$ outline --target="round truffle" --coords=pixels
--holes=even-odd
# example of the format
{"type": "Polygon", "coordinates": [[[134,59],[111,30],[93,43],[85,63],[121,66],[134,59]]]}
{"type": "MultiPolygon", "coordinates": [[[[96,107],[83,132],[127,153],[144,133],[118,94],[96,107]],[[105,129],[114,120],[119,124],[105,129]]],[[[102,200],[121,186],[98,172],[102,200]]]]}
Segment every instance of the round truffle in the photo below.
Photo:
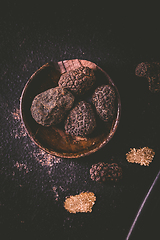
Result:
{"type": "Polygon", "coordinates": [[[71,135],[80,136],[84,136],[89,134],[93,132],[93,131],[96,126],[96,122],[94,113],[92,108],[90,104],[84,101],[80,101],[70,112],[66,120],[65,125],[65,132],[71,135]]]}
{"type": "Polygon", "coordinates": [[[97,88],[96,89],[92,96],[92,102],[95,106],[97,113],[101,119],[105,122],[108,122],[113,116],[115,112],[115,101],[116,95],[114,90],[112,86],[108,85],[102,85],[97,88]]]}
{"type": "Polygon", "coordinates": [[[59,85],[60,86],[69,89],[73,93],[77,95],[81,95],[83,94],[91,88],[94,83],[95,83],[96,79],[93,69],[91,69],[88,67],[79,67],[78,69],[72,70],[61,75],[61,76],[58,83],[59,85]]]}
{"type": "Polygon", "coordinates": [[[32,116],[38,124],[40,124],[44,126],[47,126],[54,125],[61,122],[66,114],[68,110],[72,108],[74,101],[74,96],[66,89],[60,87],[56,87],[48,90],[37,95],[34,99],[31,106],[31,112],[32,116]]]}

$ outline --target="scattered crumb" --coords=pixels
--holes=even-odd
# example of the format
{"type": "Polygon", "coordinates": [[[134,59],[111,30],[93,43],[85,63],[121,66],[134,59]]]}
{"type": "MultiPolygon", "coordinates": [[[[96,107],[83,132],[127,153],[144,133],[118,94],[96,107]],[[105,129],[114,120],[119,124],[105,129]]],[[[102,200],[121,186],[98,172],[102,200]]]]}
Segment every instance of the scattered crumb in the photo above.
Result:
{"type": "Polygon", "coordinates": [[[62,190],[60,191],[64,191],[64,188],[61,186],[58,187],[62,190]]]}
{"type": "Polygon", "coordinates": [[[12,116],[13,116],[14,120],[16,120],[18,124],[17,125],[15,129],[12,129],[11,136],[14,136],[16,140],[18,138],[19,140],[22,136],[23,137],[27,136],[27,133],[24,126],[23,121],[22,123],[20,115],[20,111],[17,107],[14,111],[15,112],[11,112],[12,116]]]}
{"type": "MultiPolygon", "coordinates": [[[[18,170],[21,171],[23,170],[21,169],[25,170],[25,173],[28,173],[29,171],[29,170],[26,164],[22,163],[19,163],[17,160],[14,166],[17,167],[18,170]]],[[[14,177],[15,173],[14,171],[12,175],[13,175],[14,177]]]]}
{"type": "MultiPolygon", "coordinates": [[[[40,148],[37,148],[36,144],[33,142],[31,142],[32,151],[29,152],[30,158],[36,158],[34,159],[44,167],[48,167],[48,172],[49,176],[53,171],[54,169],[54,165],[60,163],[62,159],[47,153],[40,148]]],[[[11,132],[11,136],[12,136],[16,139],[20,139],[27,136],[27,132],[26,131],[23,123],[21,120],[20,114],[20,110],[17,108],[16,107],[12,113],[11,111],[11,116],[12,116],[14,120],[14,124],[11,132]]],[[[25,163],[21,163],[17,161],[16,161],[14,165],[19,171],[23,171],[24,174],[28,173],[30,171],[28,167],[25,163]]],[[[55,200],[58,201],[59,199],[58,187],[54,186],[52,186],[54,187],[50,190],[54,192],[55,196],[55,200]]],[[[15,176],[15,171],[13,171],[11,176],[15,176]]],[[[18,185],[21,187],[22,187],[22,185],[18,185]]],[[[61,190],[63,189],[63,191],[64,191],[63,187],[61,190]]]]}
{"type": "Polygon", "coordinates": [[[149,166],[149,165],[152,161],[154,157],[155,153],[156,152],[152,151],[154,150],[147,147],[142,148],[138,149],[132,148],[134,149],[130,148],[130,152],[126,153],[126,157],[127,161],[133,163],[137,163],[141,165],[148,166],[149,166]]]}
{"type": "MultiPolygon", "coordinates": [[[[51,167],[55,164],[53,163],[60,163],[61,160],[62,159],[51,155],[47,153],[41,149],[39,147],[38,151],[35,147],[35,149],[32,154],[32,155],[42,166],[46,166],[51,167]]],[[[20,110],[17,108],[15,108],[14,112],[11,113],[13,117],[16,122],[15,128],[12,130],[11,135],[15,137],[17,140],[17,138],[20,139],[22,137],[28,136],[23,123],[21,120],[20,114],[20,110]]],[[[49,170],[49,174],[51,173],[49,170]]],[[[35,144],[32,145],[35,146],[35,144]]],[[[20,168],[22,167],[21,165],[20,168]]]]}
{"type": "Polygon", "coordinates": [[[92,208],[95,203],[96,200],[96,196],[91,192],[83,192],[78,195],[67,197],[64,203],[64,205],[65,209],[71,213],[82,212],[92,212],[92,208]]]}
{"type": "Polygon", "coordinates": [[[20,121],[21,120],[20,115],[20,111],[17,107],[15,110],[15,112],[11,113],[14,119],[20,121]]]}
{"type": "Polygon", "coordinates": [[[55,194],[55,200],[58,201],[59,197],[58,191],[56,186],[55,186],[53,187],[52,188],[52,189],[55,194]]]}
{"type": "MultiPolygon", "coordinates": [[[[60,163],[61,159],[51,155],[47,153],[41,149],[40,148],[37,150],[33,151],[33,155],[38,162],[41,163],[42,166],[46,166],[51,167],[56,163],[60,163]]],[[[49,173],[50,175],[50,170],[49,173]]]]}
{"type": "Polygon", "coordinates": [[[61,162],[61,158],[54,157],[54,163],[60,163],[61,162]]]}

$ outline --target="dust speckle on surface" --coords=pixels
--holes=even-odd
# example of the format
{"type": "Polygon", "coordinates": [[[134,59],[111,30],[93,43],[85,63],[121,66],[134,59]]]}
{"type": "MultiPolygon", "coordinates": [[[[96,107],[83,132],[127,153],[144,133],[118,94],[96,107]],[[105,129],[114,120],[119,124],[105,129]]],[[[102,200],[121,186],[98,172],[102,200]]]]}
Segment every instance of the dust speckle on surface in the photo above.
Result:
{"type": "Polygon", "coordinates": [[[51,154],[46,153],[46,152],[39,148],[38,151],[36,148],[33,152],[33,155],[38,162],[41,163],[42,166],[46,166],[51,167],[55,164],[53,163],[60,163],[61,159],[51,155],[51,154]]]}
{"type": "Polygon", "coordinates": [[[55,194],[55,199],[57,202],[59,198],[58,187],[57,186],[53,186],[52,189],[55,194]]]}
{"type": "Polygon", "coordinates": [[[36,180],[36,184],[41,181],[41,185],[42,191],[47,191],[47,194],[51,194],[53,198],[53,201],[59,201],[61,193],[66,190],[55,180],[53,174],[60,163],[64,164],[63,163],[62,159],[58,157],[52,155],[46,152],[42,149],[37,146],[34,142],[30,140],[22,120],[21,119],[20,112],[19,108],[14,108],[10,113],[10,118],[12,123],[10,126],[10,134],[17,143],[17,145],[20,151],[23,152],[24,156],[22,159],[13,159],[12,168],[12,180],[17,181],[17,176],[21,176],[22,180],[18,182],[18,186],[22,187],[24,186],[23,182],[28,181],[28,176],[29,178],[32,174],[34,175],[39,172],[41,178],[45,180],[36,180]],[[43,183],[48,181],[48,184],[43,183]],[[30,161],[34,159],[36,161],[30,161]]]}
{"type": "Polygon", "coordinates": [[[23,137],[27,136],[27,133],[24,126],[23,122],[21,120],[20,114],[20,110],[17,108],[15,108],[13,112],[11,112],[13,118],[16,122],[16,124],[14,128],[13,128],[11,132],[11,136],[12,136],[16,139],[18,138],[19,140],[22,136],[23,137]]]}
{"type": "MultiPolygon", "coordinates": [[[[29,171],[29,170],[26,164],[24,163],[19,163],[17,160],[14,166],[17,167],[18,170],[20,171],[25,170],[25,173],[28,173],[29,171]]],[[[15,174],[13,171],[13,176],[15,174]]]]}
{"type": "MultiPolygon", "coordinates": [[[[53,167],[54,163],[60,163],[61,159],[51,155],[51,154],[46,153],[46,152],[39,148],[38,149],[34,146],[37,146],[33,143],[32,145],[34,148],[33,152],[31,153],[36,160],[43,166],[53,167]]],[[[20,139],[20,138],[28,136],[23,123],[20,116],[20,110],[17,108],[15,108],[13,112],[11,112],[13,118],[16,122],[16,125],[15,123],[14,127],[11,132],[11,136],[12,136],[16,139],[20,139]]],[[[50,174],[50,171],[49,172],[50,174]]]]}

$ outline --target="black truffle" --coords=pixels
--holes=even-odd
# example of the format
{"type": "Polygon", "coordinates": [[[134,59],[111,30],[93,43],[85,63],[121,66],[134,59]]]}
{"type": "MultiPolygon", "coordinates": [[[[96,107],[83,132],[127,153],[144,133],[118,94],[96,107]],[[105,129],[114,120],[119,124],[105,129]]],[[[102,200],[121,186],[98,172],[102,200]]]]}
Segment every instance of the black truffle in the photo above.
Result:
{"type": "Polygon", "coordinates": [[[122,177],[122,168],[117,165],[119,164],[115,163],[110,164],[108,163],[100,162],[96,164],[93,164],[90,170],[90,175],[92,180],[96,181],[101,183],[102,182],[106,182],[104,181],[108,180],[116,182],[119,181],[122,177]]]}
{"type": "Polygon", "coordinates": [[[91,69],[88,67],[79,67],[78,69],[72,70],[61,75],[61,76],[58,83],[59,85],[60,86],[68,89],[73,92],[73,93],[77,95],[81,95],[83,94],[90,89],[95,82],[96,81],[96,77],[95,77],[93,69],[91,69]]]}
{"type": "Polygon", "coordinates": [[[143,62],[139,64],[138,64],[135,70],[135,75],[139,77],[143,77],[147,78],[149,85],[149,89],[152,93],[159,92],[160,90],[160,63],[158,62],[153,62],[149,63],[147,62],[143,62]]]}
{"type": "Polygon", "coordinates": [[[141,77],[146,77],[148,74],[149,63],[145,62],[141,62],[143,63],[138,64],[135,70],[135,75],[141,77]]]}
{"type": "Polygon", "coordinates": [[[44,126],[49,126],[53,124],[53,125],[61,122],[66,114],[68,110],[70,110],[73,105],[74,100],[74,96],[66,89],[59,87],[55,87],[41,93],[35,97],[32,103],[31,108],[31,113],[36,122],[44,126]]]}
{"type": "Polygon", "coordinates": [[[84,101],[80,101],[70,112],[66,120],[65,125],[65,132],[71,135],[80,136],[84,136],[89,134],[93,132],[93,131],[96,126],[96,122],[94,113],[90,104],[84,101]]]}
{"type": "Polygon", "coordinates": [[[115,112],[115,101],[116,95],[114,90],[112,86],[108,85],[102,85],[97,88],[96,89],[92,96],[92,102],[95,106],[97,113],[104,122],[108,122],[113,116],[115,112]]]}

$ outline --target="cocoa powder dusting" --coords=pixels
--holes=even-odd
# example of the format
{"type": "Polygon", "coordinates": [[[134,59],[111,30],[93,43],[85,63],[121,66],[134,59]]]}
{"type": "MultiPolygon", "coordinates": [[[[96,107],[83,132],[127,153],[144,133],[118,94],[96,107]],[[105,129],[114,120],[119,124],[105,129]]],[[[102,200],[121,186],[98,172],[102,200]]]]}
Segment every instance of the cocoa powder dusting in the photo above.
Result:
{"type": "MultiPolygon", "coordinates": [[[[33,142],[32,145],[34,148],[33,152],[31,154],[42,166],[46,166],[51,167],[55,164],[53,163],[58,163],[62,160],[61,159],[51,155],[47,153],[41,149],[37,149],[35,144],[33,142]]],[[[23,137],[27,137],[27,133],[26,131],[23,123],[20,116],[20,110],[17,108],[16,107],[12,113],[11,111],[11,114],[13,118],[16,122],[15,126],[14,127],[11,132],[11,137],[12,135],[15,139],[19,139],[23,137]]]]}
{"type": "Polygon", "coordinates": [[[21,139],[19,138],[27,136],[27,133],[24,126],[23,121],[22,123],[20,115],[20,111],[17,107],[12,113],[11,111],[11,114],[13,118],[16,122],[16,126],[15,126],[13,130],[12,128],[11,136],[14,136],[15,138],[16,140],[16,138],[21,139]]]}

